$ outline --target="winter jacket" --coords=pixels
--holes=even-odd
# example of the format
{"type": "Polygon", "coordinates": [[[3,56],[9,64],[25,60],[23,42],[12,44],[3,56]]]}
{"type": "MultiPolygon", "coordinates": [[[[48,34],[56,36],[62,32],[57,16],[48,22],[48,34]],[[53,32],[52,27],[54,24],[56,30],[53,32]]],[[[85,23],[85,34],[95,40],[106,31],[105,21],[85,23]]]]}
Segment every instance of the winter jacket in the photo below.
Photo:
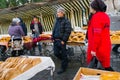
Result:
{"type": "MultiPolygon", "coordinates": [[[[35,30],[34,25],[34,21],[32,21],[30,25],[30,28],[32,31],[32,34],[36,34],[35,33],[33,30],[34,28],[35,30]]],[[[39,33],[42,34],[43,30],[43,28],[40,22],[38,22],[39,33]]]]}
{"type": "Polygon", "coordinates": [[[20,37],[25,35],[21,27],[21,26],[16,25],[14,26],[9,26],[8,33],[10,36],[20,37]]]}
{"type": "Polygon", "coordinates": [[[110,33],[110,20],[107,14],[103,12],[98,12],[94,14],[89,22],[88,29],[88,43],[87,58],[87,63],[89,64],[93,56],[91,55],[91,51],[92,51],[96,52],[96,56],[98,60],[99,60],[104,68],[106,67],[110,67],[110,56],[111,46],[110,35],[109,31],[110,33]]]}
{"type": "Polygon", "coordinates": [[[60,18],[57,18],[53,29],[52,36],[53,39],[60,39],[62,41],[67,42],[72,29],[71,24],[68,19],[67,19],[64,17],[60,18]]]}

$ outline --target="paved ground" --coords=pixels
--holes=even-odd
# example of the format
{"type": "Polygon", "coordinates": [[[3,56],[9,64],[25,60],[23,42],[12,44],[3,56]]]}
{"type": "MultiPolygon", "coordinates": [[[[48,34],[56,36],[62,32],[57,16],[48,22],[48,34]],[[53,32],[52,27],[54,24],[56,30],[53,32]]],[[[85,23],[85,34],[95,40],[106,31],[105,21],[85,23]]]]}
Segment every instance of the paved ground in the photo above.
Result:
{"type": "MultiPolygon", "coordinates": [[[[60,65],[60,61],[57,59],[53,59],[55,63],[56,67],[56,69],[54,73],[54,76],[53,80],[73,80],[74,77],[76,73],[80,67],[85,67],[86,65],[81,63],[81,61],[79,60],[74,59],[76,60],[71,59],[73,60],[69,62],[69,66],[66,72],[60,75],[57,75],[57,71],[59,70],[60,65]]],[[[111,65],[115,71],[116,71],[120,72],[120,52],[119,54],[117,53],[112,52],[111,55],[111,65]]],[[[31,80],[49,80],[50,75],[49,77],[49,71],[45,71],[47,70],[43,71],[37,74],[37,75],[30,79],[31,80]]]]}

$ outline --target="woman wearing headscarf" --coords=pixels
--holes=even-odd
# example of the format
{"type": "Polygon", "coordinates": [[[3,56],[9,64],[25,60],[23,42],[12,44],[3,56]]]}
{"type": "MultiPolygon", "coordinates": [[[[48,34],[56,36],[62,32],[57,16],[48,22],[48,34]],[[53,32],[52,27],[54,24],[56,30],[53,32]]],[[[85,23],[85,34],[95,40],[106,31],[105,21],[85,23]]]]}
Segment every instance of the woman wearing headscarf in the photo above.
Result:
{"type": "Polygon", "coordinates": [[[11,25],[9,26],[8,33],[11,37],[14,36],[14,38],[20,38],[25,35],[20,25],[20,19],[18,18],[13,18],[11,25]]]}
{"type": "Polygon", "coordinates": [[[88,65],[89,65],[93,57],[95,56],[97,59],[101,64],[104,69],[109,71],[113,71],[113,70],[110,65],[110,54],[111,48],[110,35],[109,31],[110,33],[110,21],[109,17],[105,12],[107,7],[102,0],[94,0],[91,4],[90,11],[92,15],[91,15],[88,25],[88,35],[87,33],[88,40],[88,44],[87,57],[87,61],[88,65]]]}
{"type": "MultiPolygon", "coordinates": [[[[24,36],[25,35],[23,30],[21,26],[20,25],[20,19],[18,18],[13,18],[12,21],[11,25],[9,26],[8,33],[11,37],[12,38],[13,36],[13,40],[19,40],[17,41],[21,40],[20,41],[22,40],[22,36],[24,36]]],[[[19,54],[16,54],[16,50],[14,50],[11,52],[13,57],[23,55],[23,50],[19,50],[18,53],[19,54]]],[[[10,42],[12,40],[11,38],[10,42]]]]}

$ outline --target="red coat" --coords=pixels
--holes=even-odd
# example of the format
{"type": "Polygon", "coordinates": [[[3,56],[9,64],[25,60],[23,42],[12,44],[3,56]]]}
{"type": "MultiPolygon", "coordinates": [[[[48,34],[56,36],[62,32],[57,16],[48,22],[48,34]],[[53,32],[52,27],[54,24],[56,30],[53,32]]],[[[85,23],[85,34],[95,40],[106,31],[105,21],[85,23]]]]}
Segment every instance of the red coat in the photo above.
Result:
{"type": "Polygon", "coordinates": [[[110,54],[111,48],[110,33],[110,21],[109,17],[106,13],[102,12],[98,12],[94,14],[89,22],[88,29],[88,43],[87,58],[87,63],[89,64],[92,58],[91,51],[92,51],[96,52],[96,56],[97,58],[101,63],[104,68],[109,67],[110,67],[110,54]]]}

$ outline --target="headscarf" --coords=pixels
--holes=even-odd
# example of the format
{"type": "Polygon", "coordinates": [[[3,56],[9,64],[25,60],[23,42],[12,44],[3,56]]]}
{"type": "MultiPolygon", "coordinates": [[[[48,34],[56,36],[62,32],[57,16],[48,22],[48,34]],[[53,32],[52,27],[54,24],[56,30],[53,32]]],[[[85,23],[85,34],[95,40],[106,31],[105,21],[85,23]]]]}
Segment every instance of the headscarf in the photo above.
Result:
{"type": "Polygon", "coordinates": [[[13,18],[12,21],[11,26],[16,26],[17,24],[18,22],[19,24],[20,20],[19,18],[13,18]]]}
{"type": "Polygon", "coordinates": [[[91,3],[91,7],[97,11],[99,11],[106,12],[107,7],[105,3],[101,0],[95,0],[91,3]]]}
{"type": "Polygon", "coordinates": [[[18,18],[14,18],[13,17],[12,22],[19,23],[20,21],[20,19],[18,18]]]}

